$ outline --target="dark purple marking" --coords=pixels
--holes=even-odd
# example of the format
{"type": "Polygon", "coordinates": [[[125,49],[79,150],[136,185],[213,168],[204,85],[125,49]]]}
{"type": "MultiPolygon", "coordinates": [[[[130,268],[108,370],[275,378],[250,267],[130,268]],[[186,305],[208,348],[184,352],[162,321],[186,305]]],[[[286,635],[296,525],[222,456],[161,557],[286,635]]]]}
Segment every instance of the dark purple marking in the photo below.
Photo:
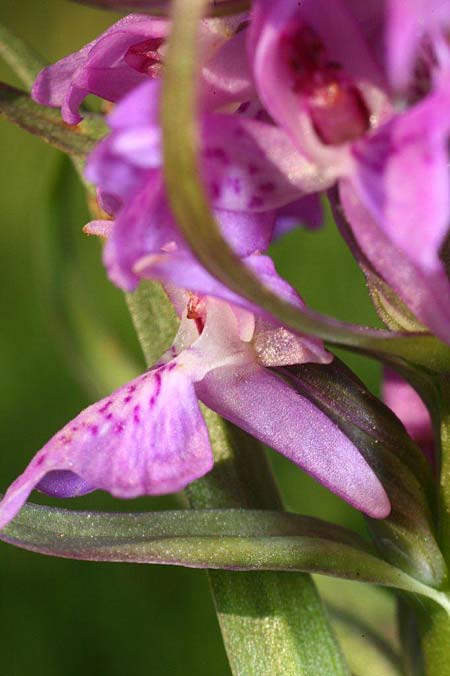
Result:
{"type": "Polygon", "coordinates": [[[220,185],[216,182],[211,182],[209,188],[210,186],[210,191],[211,197],[213,200],[217,200],[220,198],[221,194],[221,189],[220,185]]]}
{"type": "Polygon", "coordinates": [[[237,112],[239,113],[237,114],[245,114],[249,108],[250,106],[250,101],[246,101],[240,105],[237,112]]]}
{"type": "Polygon", "coordinates": [[[155,390],[149,401],[149,405],[151,409],[154,405],[159,395],[161,388],[161,376],[159,372],[155,372],[155,379],[156,383],[155,390]]]}
{"type": "Polygon", "coordinates": [[[132,393],[136,392],[137,386],[136,384],[132,384],[127,387],[127,392],[132,393]]]}
{"type": "Polygon", "coordinates": [[[139,415],[140,410],[140,406],[138,405],[136,405],[133,410],[133,418],[135,423],[138,424],[140,423],[140,413],[139,415]]]}
{"type": "Polygon", "coordinates": [[[113,413],[107,413],[109,414],[105,415],[105,419],[108,420],[110,420],[114,418],[113,413]]]}
{"type": "Polygon", "coordinates": [[[272,182],[264,182],[266,183],[261,183],[258,187],[258,188],[261,192],[268,193],[273,192],[275,189],[275,184],[272,182]]]}
{"type": "Polygon", "coordinates": [[[133,399],[132,395],[128,395],[124,397],[123,402],[124,403],[128,403],[133,399]]]}
{"type": "Polygon", "coordinates": [[[97,435],[99,430],[98,426],[94,424],[89,426],[89,429],[92,435],[95,436],[97,435]]]}
{"type": "Polygon", "coordinates": [[[236,177],[232,178],[229,179],[229,184],[236,195],[240,195],[242,188],[241,183],[241,179],[236,177]]]}
{"type": "Polygon", "coordinates": [[[210,147],[205,149],[204,153],[206,158],[210,159],[214,159],[220,162],[225,166],[229,164],[230,160],[228,155],[224,149],[220,147],[210,147]]]}
{"type": "Polygon", "coordinates": [[[114,433],[117,434],[121,433],[123,431],[124,427],[124,423],[123,422],[119,422],[115,425],[114,429],[114,433]]]}
{"type": "Polygon", "coordinates": [[[249,165],[248,166],[248,171],[250,176],[253,176],[257,174],[261,170],[256,166],[251,164],[249,165]]]}
{"type": "Polygon", "coordinates": [[[47,456],[45,455],[47,454],[43,454],[36,462],[37,467],[38,466],[41,466],[45,460],[47,456]]]}
{"type": "Polygon", "coordinates": [[[263,206],[264,202],[262,198],[260,196],[254,195],[251,199],[248,204],[248,208],[250,209],[259,208],[263,206]]]}
{"type": "Polygon", "coordinates": [[[111,405],[113,403],[111,399],[109,399],[98,409],[100,413],[104,413],[111,405]]]}

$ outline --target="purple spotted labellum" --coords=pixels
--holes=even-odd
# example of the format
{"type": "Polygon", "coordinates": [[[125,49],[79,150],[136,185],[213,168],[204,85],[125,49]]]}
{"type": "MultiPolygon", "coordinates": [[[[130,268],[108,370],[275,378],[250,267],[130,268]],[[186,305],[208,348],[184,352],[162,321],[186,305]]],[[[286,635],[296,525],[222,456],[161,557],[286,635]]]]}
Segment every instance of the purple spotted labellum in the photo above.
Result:
{"type": "Polygon", "coordinates": [[[32,490],[36,487],[52,495],[68,497],[101,488],[120,498],[162,494],[179,490],[211,470],[213,458],[206,427],[198,405],[198,398],[226,418],[286,456],[328,487],[369,515],[381,518],[390,513],[389,501],[381,484],[356,447],[323,412],[274,373],[272,367],[313,361],[326,364],[332,358],[317,341],[297,337],[282,328],[223,301],[177,291],[173,287],[169,292],[182,319],[174,344],[157,365],[144,374],[84,411],[52,438],[34,458],[25,471],[10,487],[0,505],[0,526],[4,526],[18,512],[32,490]]]}

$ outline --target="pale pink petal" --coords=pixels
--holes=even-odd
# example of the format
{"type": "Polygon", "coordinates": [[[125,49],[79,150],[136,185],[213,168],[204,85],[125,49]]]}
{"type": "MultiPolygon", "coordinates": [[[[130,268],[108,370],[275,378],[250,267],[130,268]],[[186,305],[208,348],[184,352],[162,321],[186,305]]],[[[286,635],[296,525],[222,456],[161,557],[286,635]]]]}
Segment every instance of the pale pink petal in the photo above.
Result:
{"type": "MultiPolygon", "coordinates": [[[[33,489],[40,484],[49,472],[65,471],[77,476],[91,488],[105,490],[119,498],[131,498],[143,495],[156,495],[178,491],[211,469],[213,458],[205,424],[201,414],[187,367],[171,362],[146,373],[106,398],[89,407],[53,437],[34,458],[23,473],[9,488],[0,504],[0,528],[10,521],[20,509],[33,489]]],[[[72,481],[73,494],[79,494],[79,483],[72,481]]]]}
{"type": "Polygon", "coordinates": [[[415,390],[395,372],[390,369],[385,369],[383,384],[383,400],[399,418],[404,425],[408,433],[420,446],[430,461],[434,460],[434,442],[431,418],[429,412],[424,403],[415,390]]]}
{"type": "Polygon", "coordinates": [[[210,372],[196,387],[197,394],[205,404],[261,441],[287,457],[331,490],[360,510],[375,518],[385,518],[390,512],[389,500],[381,484],[356,447],[332,421],[308,399],[299,394],[276,374],[255,364],[230,369],[222,368],[210,372]]]}

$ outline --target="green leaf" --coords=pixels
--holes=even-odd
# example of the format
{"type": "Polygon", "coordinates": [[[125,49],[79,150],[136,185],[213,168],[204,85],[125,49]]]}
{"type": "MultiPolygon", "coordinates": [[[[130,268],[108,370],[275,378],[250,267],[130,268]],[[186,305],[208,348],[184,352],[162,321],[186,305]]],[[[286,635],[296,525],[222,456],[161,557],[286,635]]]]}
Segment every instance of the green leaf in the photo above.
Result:
{"type": "Polygon", "coordinates": [[[168,48],[162,98],[162,120],[165,158],[164,169],[171,204],[181,230],[198,258],[207,270],[231,289],[263,308],[285,325],[297,331],[316,335],[335,344],[379,355],[397,355],[407,360],[438,370],[450,367],[450,348],[428,334],[407,335],[367,329],[343,323],[306,309],[300,311],[284,301],[263,286],[236,256],[224,240],[212,213],[200,177],[198,155],[200,135],[196,118],[197,98],[195,86],[198,67],[197,38],[198,23],[207,7],[207,0],[192,0],[174,2],[173,26],[168,48]]]}
{"type": "Polygon", "coordinates": [[[401,422],[388,408],[368,391],[360,380],[336,357],[330,365],[308,364],[274,370],[284,376],[292,386],[315,403],[353,442],[381,481],[391,501],[392,511],[387,520],[370,520],[370,529],[384,557],[390,562],[429,585],[442,587],[447,577],[447,567],[435,538],[431,506],[434,502],[434,483],[430,468],[421,451],[409,437],[401,422]]]}
{"type": "Polygon", "coordinates": [[[396,600],[394,594],[383,588],[324,577],[316,577],[316,583],[332,619],[332,623],[336,632],[353,675],[360,676],[405,676],[402,667],[396,622],[396,600]]]}
{"type": "Polygon", "coordinates": [[[179,321],[174,308],[170,302],[164,289],[160,283],[147,280],[142,280],[135,292],[126,295],[127,302],[140,343],[148,365],[153,365],[171,345],[179,326],[179,321]]]}
{"type": "Polygon", "coordinates": [[[39,72],[47,65],[46,61],[25,42],[0,23],[0,55],[10,67],[14,73],[18,76],[25,87],[30,90],[35,79],[39,72]]]}
{"type": "Polygon", "coordinates": [[[27,93],[0,82],[0,114],[27,131],[40,138],[64,152],[77,159],[84,160],[86,156],[93,148],[97,141],[101,139],[107,132],[107,128],[102,116],[91,113],[87,113],[84,120],[78,125],[74,127],[67,125],[61,118],[59,110],[41,106],[32,100],[27,93]]]}
{"type": "MultiPolygon", "coordinates": [[[[145,12],[156,16],[169,14],[171,9],[171,0],[71,0],[80,4],[91,5],[89,6],[117,11],[134,11],[145,12]]],[[[208,9],[208,16],[220,16],[238,13],[248,10],[250,6],[249,0],[212,0],[211,5],[208,9]]]]}
{"type": "Polygon", "coordinates": [[[422,595],[434,600],[450,611],[450,603],[443,594],[425,585],[376,556],[350,532],[314,519],[290,514],[260,510],[189,510],[133,514],[114,513],[104,514],[63,510],[27,504],[20,513],[0,534],[2,540],[29,550],[49,555],[86,560],[170,564],[189,567],[243,571],[261,570],[306,571],[383,585],[422,595]]]}

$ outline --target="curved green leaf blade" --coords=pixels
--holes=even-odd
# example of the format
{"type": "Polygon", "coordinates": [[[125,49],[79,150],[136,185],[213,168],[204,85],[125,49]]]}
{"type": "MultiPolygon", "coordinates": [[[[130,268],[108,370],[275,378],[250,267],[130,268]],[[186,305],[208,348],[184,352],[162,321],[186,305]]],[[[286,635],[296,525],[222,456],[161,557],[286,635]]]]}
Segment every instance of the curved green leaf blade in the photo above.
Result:
{"type": "Polygon", "coordinates": [[[450,348],[428,334],[407,335],[368,329],[340,322],[307,309],[300,311],[284,301],[263,286],[235,255],[223,238],[213,216],[201,182],[198,162],[199,132],[196,120],[197,97],[195,88],[197,69],[197,26],[207,7],[207,0],[174,1],[173,24],[168,48],[163,89],[162,112],[166,180],[171,203],[179,225],[197,257],[208,271],[233,290],[263,308],[285,325],[297,331],[314,334],[333,343],[377,354],[397,355],[403,358],[439,370],[450,366],[450,348]]]}
{"type": "Polygon", "coordinates": [[[86,114],[84,120],[75,127],[68,126],[61,118],[59,110],[41,106],[33,101],[27,93],[0,82],[0,114],[27,131],[59,149],[77,159],[84,159],[93,148],[96,142],[106,134],[107,130],[106,124],[101,116],[90,113],[86,114]]]}
{"type": "Polygon", "coordinates": [[[263,510],[193,510],[136,514],[104,514],[54,509],[28,504],[16,518],[0,534],[1,539],[17,546],[47,555],[87,560],[168,564],[197,568],[220,569],[241,571],[266,570],[312,572],[383,585],[426,596],[440,603],[450,611],[450,604],[444,595],[430,588],[376,556],[353,533],[311,518],[263,510]]]}
{"type": "Polygon", "coordinates": [[[18,76],[25,87],[29,90],[38,74],[47,64],[45,60],[39,54],[20,38],[2,24],[0,22],[0,56],[10,67],[13,72],[18,76]]]}

